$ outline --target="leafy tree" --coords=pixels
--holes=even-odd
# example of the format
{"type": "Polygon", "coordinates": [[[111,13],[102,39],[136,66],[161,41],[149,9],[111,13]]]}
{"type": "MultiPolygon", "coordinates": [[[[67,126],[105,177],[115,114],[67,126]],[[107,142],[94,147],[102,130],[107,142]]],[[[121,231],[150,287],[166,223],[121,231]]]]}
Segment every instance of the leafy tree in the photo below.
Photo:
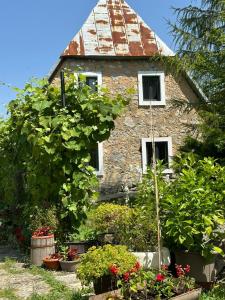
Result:
{"type": "Polygon", "coordinates": [[[176,24],[170,24],[172,27],[172,33],[178,49],[175,62],[191,73],[192,77],[196,80],[209,100],[200,102],[197,108],[204,122],[200,126],[200,131],[202,135],[203,143],[192,139],[188,139],[188,149],[193,148],[203,156],[211,155],[220,159],[224,159],[225,149],[225,68],[225,0],[201,0],[200,5],[189,5],[189,7],[174,9],[177,16],[176,24]]]}
{"type": "Polygon", "coordinates": [[[127,99],[119,95],[112,98],[107,91],[94,92],[84,82],[85,78],[80,78],[78,82],[74,75],[67,75],[65,91],[66,95],[66,106],[62,107],[59,87],[48,83],[46,79],[27,83],[23,90],[18,90],[18,94],[15,100],[11,101],[8,107],[10,116],[7,120],[0,123],[0,182],[1,196],[5,204],[17,211],[23,213],[21,222],[25,223],[24,216],[33,215],[38,207],[44,208],[57,207],[61,230],[68,232],[74,227],[78,226],[85,216],[91,202],[97,195],[96,190],[98,181],[93,168],[89,163],[91,158],[90,153],[96,147],[96,143],[107,139],[114,126],[115,119],[127,103],[127,99]]]}

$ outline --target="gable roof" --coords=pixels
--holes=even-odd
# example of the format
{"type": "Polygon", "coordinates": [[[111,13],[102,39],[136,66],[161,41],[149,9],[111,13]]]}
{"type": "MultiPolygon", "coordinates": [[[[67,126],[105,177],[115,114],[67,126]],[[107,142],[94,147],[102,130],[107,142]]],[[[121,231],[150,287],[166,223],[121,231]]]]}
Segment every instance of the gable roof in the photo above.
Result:
{"type": "Polygon", "coordinates": [[[174,55],[173,51],[166,46],[161,40],[142,19],[124,0],[99,0],[97,4],[90,14],[86,21],[80,30],[70,42],[69,44],[60,57],[75,56],[131,56],[139,57],[152,56],[157,54],[166,55],[164,56],[174,55]]]}

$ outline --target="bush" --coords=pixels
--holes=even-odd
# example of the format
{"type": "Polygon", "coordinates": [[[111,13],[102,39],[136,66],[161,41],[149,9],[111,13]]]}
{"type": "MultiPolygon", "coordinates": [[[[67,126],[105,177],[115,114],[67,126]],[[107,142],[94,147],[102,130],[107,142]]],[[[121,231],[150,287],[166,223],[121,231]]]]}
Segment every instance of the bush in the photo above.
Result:
{"type": "Polygon", "coordinates": [[[120,246],[104,245],[106,246],[96,248],[96,247],[90,248],[87,253],[83,254],[81,258],[81,262],[79,267],[77,271],[78,278],[80,279],[83,284],[88,284],[105,275],[111,275],[110,267],[115,265],[117,267],[118,275],[122,275],[130,270],[135,265],[136,261],[136,257],[132,253],[128,252],[126,246],[120,246]]]}
{"type": "Polygon", "coordinates": [[[147,213],[145,209],[139,208],[130,208],[124,205],[112,204],[107,203],[99,205],[96,209],[91,211],[87,224],[92,228],[94,228],[99,234],[104,233],[114,233],[114,239],[116,244],[120,244],[125,245],[131,250],[136,251],[143,251],[154,250],[157,243],[157,238],[156,225],[154,220],[152,220],[151,216],[147,213]]]}
{"type": "Polygon", "coordinates": [[[215,163],[214,159],[208,158],[201,160],[196,160],[192,154],[180,161],[180,174],[168,187],[161,202],[161,211],[163,235],[170,246],[176,249],[184,249],[201,253],[204,257],[208,257],[214,252],[222,253],[222,251],[218,246],[224,235],[223,230],[219,230],[221,226],[225,223],[224,217],[225,211],[225,194],[224,190],[225,182],[225,168],[215,163]]]}

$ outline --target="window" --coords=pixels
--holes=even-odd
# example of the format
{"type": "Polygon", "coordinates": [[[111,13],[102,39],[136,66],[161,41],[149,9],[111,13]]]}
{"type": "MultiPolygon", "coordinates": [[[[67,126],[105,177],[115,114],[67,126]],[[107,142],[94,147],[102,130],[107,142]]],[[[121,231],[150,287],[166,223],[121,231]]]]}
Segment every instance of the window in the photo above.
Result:
{"type": "Polygon", "coordinates": [[[86,78],[86,84],[92,88],[93,92],[96,92],[98,88],[98,86],[102,85],[102,73],[98,72],[79,72],[78,75],[81,74],[85,76],[86,78]]]}
{"type": "Polygon", "coordinates": [[[90,164],[96,171],[96,175],[102,176],[103,174],[103,144],[101,143],[97,143],[93,148],[93,149],[90,154],[91,156],[90,164]]]}
{"type": "Polygon", "coordinates": [[[139,95],[139,105],[147,106],[152,105],[165,105],[165,84],[164,80],[165,80],[164,72],[158,71],[152,71],[150,72],[140,72],[138,73],[139,95]]]}
{"type": "MultiPolygon", "coordinates": [[[[155,139],[154,137],[155,147],[155,152],[156,160],[162,160],[166,168],[163,173],[171,173],[172,171],[170,168],[172,156],[172,141],[171,137],[156,137],[155,139]]],[[[152,139],[148,138],[143,138],[142,141],[142,155],[143,173],[146,173],[147,169],[147,167],[152,165],[153,154],[152,143],[152,139]]]]}

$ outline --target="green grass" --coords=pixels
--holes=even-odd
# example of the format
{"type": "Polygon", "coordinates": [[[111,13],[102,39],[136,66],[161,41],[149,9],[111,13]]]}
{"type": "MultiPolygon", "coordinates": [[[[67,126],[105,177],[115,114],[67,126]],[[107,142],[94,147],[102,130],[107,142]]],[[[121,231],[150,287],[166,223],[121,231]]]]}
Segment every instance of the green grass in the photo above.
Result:
{"type": "MultiPolygon", "coordinates": [[[[18,270],[16,267],[16,260],[10,258],[6,258],[4,262],[0,266],[0,268],[4,270],[9,274],[15,275],[27,272],[31,274],[40,276],[42,280],[48,284],[51,290],[47,295],[41,295],[34,293],[26,300],[85,300],[89,298],[83,295],[90,293],[90,289],[84,289],[73,291],[60,281],[56,279],[52,272],[39,267],[33,266],[29,268],[22,270],[18,270]]],[[[15,295],[15,290],[10,288],[5,289],[0,289],[0,298],[3,298],[11,300],[20,300],[25,299],[19,297],[15,295]]]]}
{"type": "Polygon", "coordinates": [[[18,270],[15,265],[16,264],[16,260],[6,257],[3,264],[1,264],[0,268],[6,271],[7,273],[12,274],[20,274],[24,272],[24,270],[18,270]]]}
{"type": "Polygon", "coordinates": [[[6,288],[8,289],[0,289],[0,298],[3,298],[11,300],[19,300],[22,299],[15,295],[15,294],[14,290],[10,288],[6,288]]]}

